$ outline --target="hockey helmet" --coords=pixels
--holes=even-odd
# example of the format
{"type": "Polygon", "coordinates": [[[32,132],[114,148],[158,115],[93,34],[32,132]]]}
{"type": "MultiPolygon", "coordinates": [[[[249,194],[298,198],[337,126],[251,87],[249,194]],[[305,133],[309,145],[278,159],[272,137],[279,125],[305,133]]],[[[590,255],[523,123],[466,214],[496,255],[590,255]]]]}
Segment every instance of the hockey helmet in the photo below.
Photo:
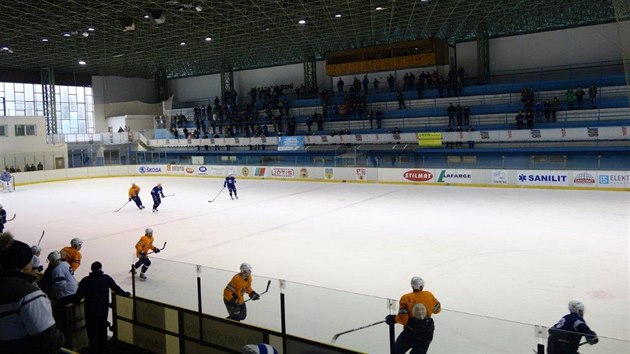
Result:
{"type": "Polygon", "coordinates": [[[417,276],[414,276],[411,280],[411,286],[414,290],[418,290],[424,287],[424,281],[421,277],[417,276]]]}
{"type": "Polygon", "coordinates": [[[47,257],[48,261],[51,262],[55,262],[60,260],[61,259],[61,255],[59,251],[54,251],[50,253],[49,253],[47,257]]]}
{"type": "Polygon", "coordinates": [[[145,230],[145,234],[148,235],[152,235],[153,233],[153,229],[151,228],[146,228],[145,230]]]}
{"type": "Polygon", "coordinates": [[[240,271],[250,271],[251,273],[251,265],[247,263],[242,263],[240,266],[240,271]]]}
{"type": "Polygon", "coordinates": [[[73,238],[70,243],[72,247],[80,247],[83,243],[83,241],[79,238],[73,238]]]}
{"type": "Polygon", "coordinates": [[[582,302],[575,300],[571,300],[568,305],[568,309],[570,313],[574,313],[583,316],[584,312],[584,305],[582,302]]]}

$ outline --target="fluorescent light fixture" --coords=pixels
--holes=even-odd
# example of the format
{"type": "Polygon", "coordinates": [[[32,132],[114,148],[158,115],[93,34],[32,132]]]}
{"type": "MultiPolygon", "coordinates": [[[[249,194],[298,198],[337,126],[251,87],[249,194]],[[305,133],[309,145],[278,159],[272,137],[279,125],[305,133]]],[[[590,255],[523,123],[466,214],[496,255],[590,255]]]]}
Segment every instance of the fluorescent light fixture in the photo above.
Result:
{"type": "Polygon", "coordinates": [[[78,63],[80,65],[86,65],[87,63],[83,60],[79,60],[78,63]]]}
{"type": "Polygon", "coordinates": [[[341,18],[342,16],[342,14],[341,13],[337,13],[333,16],[336,18],[341,18]]]}
{"type": "Polygon", "coordinates": [[[42,38],[41,41],[44,42],[49,42],[48,38],[42,38]]]}
{"type": "Polygon", "coordinates": [[[63,36],[67,38],[71,37],[71,33],[69,32],[65,32],[64,31],[63,36]]]}
{"type": "Polygon", "coordinates": [[[270,27],[266,27],[262,30],[267,31],[271,30],[270,29],[270,27]]]}
{"type": "Polygon", "coordinates": [[[95,30],[95,28],[91,26],[87,28],[87,31],[90,32],[94,32],[95,30]]]}
{"type": "Polygon", "coordinates": [[[9,46],[5,45],[1,45],[3,46],[0,46],[0,49],[3,51],[8,51],[10,50],[9,46]]]}
{"type": "Polygon", "coordinates": [[[213,39],[210,37],[206,37],[205,40],[207,42],[209,42],[213,39]]]}
{"type": "Polygon", "coordinates": [[[145,19],[149,19],[152,17],[148,14],[146,14],[142,17],[145,19]]]}
{"type": "Polygon", "coordinates": [[[297,22],[302,25],[306,24],[306,20],[302,19],[301,19],[297,22]]]}
{"type": "Polygon", "coordinates": [[[380,6],[376,6],[375,9],[377,11],[381,11],[385,9],[384,7],[380,6]]]}
{"type": "Polygon", "coordinates": [[[186,44],[186,42],[185,41],[181,41],[179,44],[181,45],[179,46],[185,46],[186,44]]]}
{"type": "Polygon", "coordinates": [[[124,56],[124,54],[120,53],[122,54],[117,54],[112,57],[117,58],[124,56]]]}
{"type": "Polygon", "coordinates": [[[197,12],[201,12],[203,9],[201,5],[197,5],[195,8],[195,9],[197,12]]]}

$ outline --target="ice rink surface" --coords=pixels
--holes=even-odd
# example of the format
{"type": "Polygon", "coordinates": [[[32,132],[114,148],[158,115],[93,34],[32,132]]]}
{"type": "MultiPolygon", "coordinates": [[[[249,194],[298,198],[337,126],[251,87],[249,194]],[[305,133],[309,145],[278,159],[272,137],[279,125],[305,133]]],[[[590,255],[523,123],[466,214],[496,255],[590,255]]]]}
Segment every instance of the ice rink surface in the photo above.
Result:
{"type": "MultiPolygon", "coordinates": [[[[394,185],[238,180],[239,200],[230,200],[225,189],[213,203],[207,203],[222,187],[223,179],[207,178],[128,177],[68,181],[19,186],[15,192],[0,194],[1,202],[9,216],[18,216],[5,227],[19,239],[34,245],[44,229],[42,260],[51,251],[66,246],[73,237],[83,238],[83,264],[77,273],[78,280],[89,273],[89,264],[96,260],[103,262],[105,270],[125,288],[130,289],[129,265],[135,244],[147,226],[154,229],[155,245],[168,241],[167,249],[154,257],[238,272],[240,262],[252,263],[254,275],[269,277],[375,296],[397,299],[410,290],[409,279],[420,274],[445,309],[533,324],[552,325],[566,312],[566,305],[571,298],[585,302],[587,323],[601,336],[627,340],[629,336],[629,257],[628,253],[630,192],[615,192],[439,187],[394,185]],[[145,210],[140,211],[131,203],[117,213],[112,212],[127,201],[127,191],[132,181],[140,185],[145,210]],[[164,199],[158,213],[151,213],[150,189],[159,181],[163,184],[165,194],[176,194],[164,199]]],[[[160,274],[153,266],[149,273],[160,274]]]]}

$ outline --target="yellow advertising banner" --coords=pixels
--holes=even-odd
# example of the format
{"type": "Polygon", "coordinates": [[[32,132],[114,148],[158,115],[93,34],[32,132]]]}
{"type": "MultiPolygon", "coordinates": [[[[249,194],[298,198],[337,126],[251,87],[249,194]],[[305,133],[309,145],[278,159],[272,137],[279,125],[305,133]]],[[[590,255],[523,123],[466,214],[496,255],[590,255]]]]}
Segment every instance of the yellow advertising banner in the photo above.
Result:
{"type": "Polygon", "coordinates": [[[418,133],[417,135],[418,139],[418,143],[420,147],[425,148],[441,148],[442,146],[442,133],[418,133]]]}

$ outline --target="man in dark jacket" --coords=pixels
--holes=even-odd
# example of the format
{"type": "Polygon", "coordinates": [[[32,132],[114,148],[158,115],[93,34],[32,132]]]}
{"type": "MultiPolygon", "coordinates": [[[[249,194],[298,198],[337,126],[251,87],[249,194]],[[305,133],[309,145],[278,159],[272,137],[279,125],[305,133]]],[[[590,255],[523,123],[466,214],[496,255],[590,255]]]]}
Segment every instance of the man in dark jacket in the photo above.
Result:
{"type": "Polygon", "coordinates": [[[9,233],[0,234],[0,353],[57,353],[64,342],[64,336],[57,328],[53,317],[50,301],[40,289],[33,284],[34,278],[29,272],[31,267],[32,259],[32,252],[30,246],[14,239],[9,233]]]}
{"type": "Polygon", "coordinates": [[[80,281],[76,296],[75,303],[79,303],[82,298],[85,298],[85,316],[90,353],[103,353],[107,340],[107,334],[110,290],[119,295],[128,297],[131,294],[121,289],[110,276],[103,273],[101,263],[97,261],[91,264],[91,273],[80,281]]]}
{"type": "Polygon", "coordinates": [[[598,343],[598,338],[596,333],[590,329],[584,320],[584,304],[578,301],[573,300],[569,302],[568,308],[570,313],[562,317],[554,326],[549,329],[548,346],[548,354],[578,354],[578,350],[582,336],[584,336],[588,344],[593,345],[598,343]]]}

